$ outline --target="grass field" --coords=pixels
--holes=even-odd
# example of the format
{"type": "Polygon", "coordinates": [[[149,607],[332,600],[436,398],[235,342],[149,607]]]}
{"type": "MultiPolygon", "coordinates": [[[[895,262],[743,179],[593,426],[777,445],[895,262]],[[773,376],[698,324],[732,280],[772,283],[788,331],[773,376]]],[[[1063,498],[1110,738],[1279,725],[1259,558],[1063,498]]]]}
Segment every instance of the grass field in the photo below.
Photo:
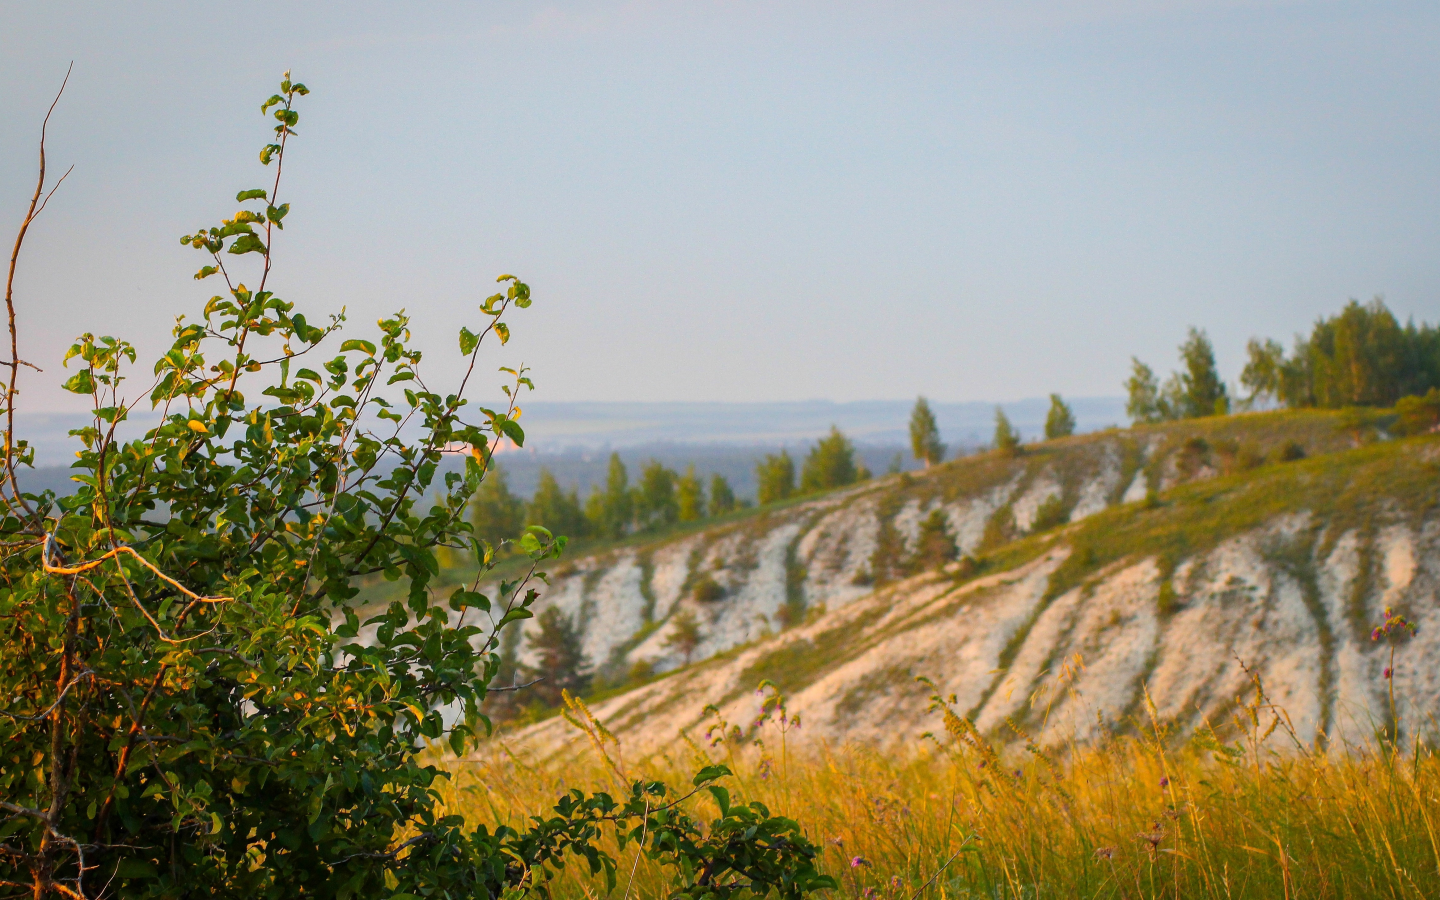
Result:
{"type": "MultiPolygon", "coordinates": [[[[1378,739],[1369,747],[1317,752],[1289,739],[1287,719],[1258,692],[1238,700],[1234,719],[1181,740],[1150,720],[1095,745],[1044,752],[1016,731],[1005,748],[990,743],[940,703],[934,733],[911,745],[830,747],[795,753],[776,718],[713,743],[703,735],[678,739],[672,754],[627,761],[621,747],[602,739],[587,758],[534,764],[496,743],[478,760],[447,763],[454,777],[443,785],[449,809],[475,822],[516,822],[545,811],[558,795],[572,788],[618,792],[622,784],[643,776],[683,785],[697,768],[719,760],[732,768],[731,794],[797,820],[823,851],[824,869],[842,884],[831,896],[892,900],[915,898],[1432,898],[1440,895],[1440,761],[1427,746],[1395,748],[1378,739]]],[[[621,854],[619,896],[666,897],[668,884],[648,860],[621,854]]],[[[600,897],[604,886],[571,865],[550,884],[557,897],[600,897]]],[[[697,797],[693,812],[702,820],[715,814],[697,797]]]]}

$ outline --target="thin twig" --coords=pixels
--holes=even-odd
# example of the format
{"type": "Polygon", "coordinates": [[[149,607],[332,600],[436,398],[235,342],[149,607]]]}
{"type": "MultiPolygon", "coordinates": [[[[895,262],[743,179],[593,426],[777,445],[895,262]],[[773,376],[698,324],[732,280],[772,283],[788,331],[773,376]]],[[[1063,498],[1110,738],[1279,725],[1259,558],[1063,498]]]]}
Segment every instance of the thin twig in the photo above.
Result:
{"type": "Polygon", "coordinates": [[[954,854],[951,855],[932,875],[928,881],[912,894],[909,900],[916,900],[927,889],[932,885],[939,876],[963,851],[974,835],[973,834],[966,837],[954,854]]]}
{"type": "Polygon", "coordinates": [[[77,575],[97,567],[120,553],[128,553],[142,565],[158,577],[192,600],[205,603],[218,603],[232,601],[234,597],[222,596],[202,596],[191,591],[156,567],[131,547],[122,545],[104,554],[99,558],[71,567],[50,565],[49,552],[54,536],[47,534],[44,547],[42,563],[44,571],[51,574],[68,575],[77,575]]]}
{"type": "MultiPolygon", "coordinates": [[[[17,234],[9,265],[5,294],[11,350],[10,359],[7,364],[10,374],[5,390],[5,475],[16,502],[27,515],[34,516],[34,511],[21,495],[14,467],[15,445],[14,408],[20,359],[13,288],[18,259],[29,227],[37,215],[45,183],[46,172],[45,140],[49,119],[64,91],[73,68],[73,61],[68,68],[64,79],[43,120],[39,145],[39,168],[36,186],[26,215],[17,234]]],[[[53,194],[53,190],[45,198],[45,203],[53,194]]]]}

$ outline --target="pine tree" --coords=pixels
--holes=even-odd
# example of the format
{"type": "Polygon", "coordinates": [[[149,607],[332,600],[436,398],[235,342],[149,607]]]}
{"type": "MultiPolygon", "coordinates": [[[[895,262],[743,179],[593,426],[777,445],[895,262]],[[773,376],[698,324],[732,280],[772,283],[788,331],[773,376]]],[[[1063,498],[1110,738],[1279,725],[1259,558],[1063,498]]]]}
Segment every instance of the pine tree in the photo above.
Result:
{"type": "Polygon", "coordinates": [[[996,449],[1006,455],[1015,455],[1019,453],[1021,448],[1021,436],[1013,427],[1001,407],[997,406],[995,416],[996,425],[993,442],[996,449]]]}
{"type": "Polygon", "coordinates": [[[535,660],[535,664],[522,667],[526,680],[544,679],[527,689],[531,696],[548,707],[558,706],[562,700],[562,690],[576,696],[588,689],[592,679],[591,666],[583,651],[582,635],[572,619],[555,606],[550,606],[536,618],[537,629],[528,636],[528,647],[535,660]]]}
{"type": "Polygon", "coordinates": [[[525,512],[526,524],[543,526],[554,534],[575,538],[585,537],[589,534],[588,522],[581,509],[577,490],[565,492],[548,468],[541,467],[536,491],[525,512]]]}
{"type": "Polygon", "coordinates": [[[676,497],[678,520],[682,522],[694,521],[704,517],[706,511],[705,504],[704,487],[696,474],[694,464],[687,466],[685,473],[676,484],[676,497]]]}
{"type": "Polygon", "coordinates": [[[1050,398],[1051,403],[1044,426],[1046,439],[1050,440],[1073,435],[1076,427],[1076,422],[1072,410],[1062,399],[1060,395],[1051,393],[1050,398]]]}
{"type": "Polygon", "coordinates": [[[690,663],[694,652],[700,643],[702,636],[698,619],[690,609],[682,609],[671,622],[671,630],[664,643],[665,648],[677,651],[682,655],[685,666],[690,663]]]}
{"type": "Polygon", "coordinates": [[[860,478],[860,471],[856,464],[854,446],[833,424],[830,433],[816,444],[807,455],[802,470],[800,488],[803,493],[829,489],[856,483],[860,478]]]}
{"type": "Polygon", "coordinates": [[[635,494],[635,503],[637,527],[643,530],[653,530],[673,525],[679,518],[676,490],[677,474],[653,458],[643,467],[639,484],[635,494]]]}
{"type": "Polygon", "coordinates": [[[595,531],[602,536],[613,540],[623,537],[630,528],[633,517],[633,500],[629,487],[627,469],[617,453],[612,453],[609,460],[606,483],[603,489],[596,488],[587,500],[585,512],[595,531]]]}
{"type": "Polygon", "coordinates": [[[519,537],[524,525],[524,505],[522,500],[511,493],[508,486],[506,475],[496,460],[492,458],[490,462],[490,470],[471,500],[471,518],[476,536],[498,550],[503,541],[515,540],[519,537]]]}
{"type": "Polygon", "coordinates": [[[795,492],[795,472],[794,461],[783,448],[780,454],[769,454],[756,466],[756,472],[758,487],[758,502],[762,505],[785,499],[795,492]]]}
{"type": "Polygon", "coordinates": [[[936,508],[921,523],[911,567],[913,571],[924,571],[939,568],[958,557],[958,545],[949,525],[948,518],[943,510],[936,508]]]}
{"type": "Polygon", "coordinates": [[[733,490],[727,479],[722,475],[716,473],[712,475],[709,492],[709,515],[714,517],[726,514],[734,510],[737,506],[737,501],[733,490]]]}
{"type": "Polygon", "coordinates": [[[922,395],[917,400],[912,412],[909,428],[912,451],[915,459],[923,461],[925,467],[941,462],[945,454],[945,445],[941,443],[937,423],[926,399],[922,395]]]}
{"type": "Polygon", "coordinates": [[[1229,400],[1225,384],[1219,375],[1212,346],[1205,331],[1190,327],[1186,341],[1179,350],[1183,368],[1179,374],[1181,389],[1181,417],[1194,418],[1227,414],[1229,410],[1229,400]]]}

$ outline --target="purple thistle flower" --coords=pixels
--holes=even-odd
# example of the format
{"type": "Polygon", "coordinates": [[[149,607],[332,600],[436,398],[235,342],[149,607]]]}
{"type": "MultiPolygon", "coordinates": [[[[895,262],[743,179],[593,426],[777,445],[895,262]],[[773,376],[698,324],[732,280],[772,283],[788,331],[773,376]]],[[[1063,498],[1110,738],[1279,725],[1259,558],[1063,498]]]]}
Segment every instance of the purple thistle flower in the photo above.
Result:
{"type": "Polygon", "coordinates": [[[1392,668],[1386,667],[1383,671],[1383,678],[1387,680],[1392,678],[1393,672],[1392,668]]]}
{"type": "Polygon", "coordinates": [[[870,867],[872,864],[861,856],[855,856],[851,858],[850,863],[851,868],[870,867]]]}
{"type": "Polygon", "coordinates": [[[1167,788],[1170,783],[1170,779],[1166,776],[1162,775],[1159,784],[1162,789],[1167,788]]]}

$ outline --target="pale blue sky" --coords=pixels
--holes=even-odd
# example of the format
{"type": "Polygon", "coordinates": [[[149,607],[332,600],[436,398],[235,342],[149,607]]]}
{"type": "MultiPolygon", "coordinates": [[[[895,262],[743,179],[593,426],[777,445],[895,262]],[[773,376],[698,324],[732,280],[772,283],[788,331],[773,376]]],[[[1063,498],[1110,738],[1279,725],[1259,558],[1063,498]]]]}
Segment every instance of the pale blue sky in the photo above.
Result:
{"type": "MultiPolygon", "coordinates": [[[[211,291],[188,277],[203,262],[177,236],[233,212],[234,191],[262,183],[255,155],[267,132],[257,108],[287,66],[313,88],[287,168],[293,213],[279,251],[276,290],[314,314],[348,304],[355,331],[399,305],[412,311],[422,343],[454,361],[453,333],[503,270],[526,277],[538,302],[511,322],[518,337],[494,365],[524,359],[547,400],[753,400],[906,398],[922,392],[942,401],[1118,393],[1132,353],[1168,369],[1187,324],[1208,328],[1232,379],[1249,335],[1289,336],[1350,298],[1383,294],[1397,314],[1440,319],[1440,5],[1433,2],[996,2],[929,5],[813,3],[40,4],[0,2],[0,215],[7,247],[33,177],[33,141],[40,117],[71,58],[76,70],[51,130],[51,162],[77,168],[32,234],[19,285],[25,354],[50,370],[76,331],[116,332],[155,352],[174,314],[196,308],[211,291]]],[[[67,403],[58,390],[34,386],[30,409],[67,403]]]]}

